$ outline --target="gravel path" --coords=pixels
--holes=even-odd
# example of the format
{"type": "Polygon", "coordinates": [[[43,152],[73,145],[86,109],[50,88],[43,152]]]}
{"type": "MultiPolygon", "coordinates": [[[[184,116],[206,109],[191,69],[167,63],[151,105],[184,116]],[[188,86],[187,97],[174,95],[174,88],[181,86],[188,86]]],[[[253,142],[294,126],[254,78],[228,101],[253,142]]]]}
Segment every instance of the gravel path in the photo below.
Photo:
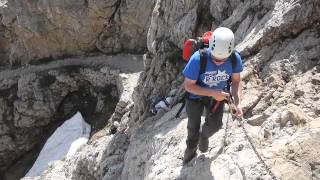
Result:
{"type": "Polygon", "coordinates": [[[143,70],[143,60],[142,55],[135,55],[122,54],[114,56],[106,56],[106,55],[90,57],[67,58],[62,60],[58,60],[45,64],[35,65],[31,65],[11,70],[5,70],[0,72],[0,80],[9,79],[13,78],[17,76],[24,76],[22,75],[38,72],[70,66],[87,66],[91,67],[100,66],[108,66],[112,69],[119,69],[123,73],[132,73],[139,72],[143,70]]]}

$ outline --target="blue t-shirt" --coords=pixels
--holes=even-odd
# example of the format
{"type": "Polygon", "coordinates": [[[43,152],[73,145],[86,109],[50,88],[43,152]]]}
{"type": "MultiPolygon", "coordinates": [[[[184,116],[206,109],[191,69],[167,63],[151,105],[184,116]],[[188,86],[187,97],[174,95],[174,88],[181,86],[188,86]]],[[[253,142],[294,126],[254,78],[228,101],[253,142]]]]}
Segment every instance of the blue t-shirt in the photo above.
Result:
{"type": "MultiPolygon", "coordinates": [[[[243,69],[242,61],[240,56],[237,52],[236,55],[236,59],[237,61],[236,66],[233,70],[232,68],[231,57],[228,58],[224,63],[220,65],[216,65],[212,60],[211,55],[209,50],[207,49],[206,54],[207,52],[206,59],[207,61],[205,73],[199,75],[200,67],[200,55],[199,51],[196,51],[191,57],[188,63],[184,69],[183,71],[183,75],[187,78],[193,80],[198,80],[199,78],[198,84],[199,86],[212,89],[219,90],[224,90],[227,85],[227,82],[232,75],[232,73],[240,73],[243,69]]],[[[200,96],[190,93],[190,98],[194,99],[199,98],[200,98],[200,96]]]]}

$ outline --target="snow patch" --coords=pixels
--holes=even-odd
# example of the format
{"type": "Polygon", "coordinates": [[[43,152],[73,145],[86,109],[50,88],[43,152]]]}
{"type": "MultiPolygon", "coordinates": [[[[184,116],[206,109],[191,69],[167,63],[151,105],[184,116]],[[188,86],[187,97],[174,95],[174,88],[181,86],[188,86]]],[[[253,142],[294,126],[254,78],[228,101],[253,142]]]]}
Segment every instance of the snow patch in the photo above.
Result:
{"type": "Polygon", "coordinates": [[[45,144],[38,157],[36,161],[32,167],[26,175],[26,177],[31,177],[40,176],[48,167],[54,161],[58,160],[62,160],[63,158],[67,158],[75,154],[78,149],[83,145],[87,143],[90,133],[91,129],[90,125],[85,122],[80,112],[77,112],[74,116],[66,121],[59,127],[56,130],[50,137],[45,144]]]}

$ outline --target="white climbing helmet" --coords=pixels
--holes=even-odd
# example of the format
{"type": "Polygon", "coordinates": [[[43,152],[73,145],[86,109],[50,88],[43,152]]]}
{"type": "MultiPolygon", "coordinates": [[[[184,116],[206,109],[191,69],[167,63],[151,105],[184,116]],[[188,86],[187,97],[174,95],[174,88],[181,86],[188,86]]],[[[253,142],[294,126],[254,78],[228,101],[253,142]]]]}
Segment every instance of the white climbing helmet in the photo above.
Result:
{"type": "Polygon", "coordinates": [[[228,28],[224,27],[218,27],[213,33],[213,37],[212,35],[209,41],[209,47],[213,56],[218,59],[225,59],[229,57],[233,51],[234,49],[234,35],[232,31],[228,28]]]}

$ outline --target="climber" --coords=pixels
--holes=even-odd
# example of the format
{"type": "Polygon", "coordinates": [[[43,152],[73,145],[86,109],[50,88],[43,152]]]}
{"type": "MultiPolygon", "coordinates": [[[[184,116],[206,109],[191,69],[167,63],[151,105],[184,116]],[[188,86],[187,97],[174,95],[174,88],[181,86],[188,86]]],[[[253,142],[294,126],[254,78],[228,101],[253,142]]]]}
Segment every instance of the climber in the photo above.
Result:
{"type": "Polygon", "coordinates": [[[184,155],[183,164],[189,162],[192,158],[196,156],[197,147],[199,142],[199,150],[202,152],[207,152],[209,143],[208,138],[220,129],[222,125],[222,121],[224,105],[224,101],[231,95],[226,91],[226,87],[231,87],[231,91],[236,107],[236,116],[242,117],[243,113],[241,108],[239,95],[241,90],[239,86],[241,79],[240,73],[243,69],[241,57],[234,49],[234,34],[229,28],[221,27],[215,30],[209,41],[209,48],[197,51],[194,53],[183,71],[184,79],[184,87],[188,94],[186,98],[186,110],[188,118],[188,125],[187,123],[188,134],[186,142],[187,146],[184,155]],[[201,117],[204,107],[206,110],[205,124],[203,124],[201,134],[200,131],[201,117]],[[235,65],[230,59],[236,59],[235,65]],[[205,65],[203,69],[203,61],[205,61],[205,65]],[[236,58],[231,58],[232,54],[236,58]]]}

